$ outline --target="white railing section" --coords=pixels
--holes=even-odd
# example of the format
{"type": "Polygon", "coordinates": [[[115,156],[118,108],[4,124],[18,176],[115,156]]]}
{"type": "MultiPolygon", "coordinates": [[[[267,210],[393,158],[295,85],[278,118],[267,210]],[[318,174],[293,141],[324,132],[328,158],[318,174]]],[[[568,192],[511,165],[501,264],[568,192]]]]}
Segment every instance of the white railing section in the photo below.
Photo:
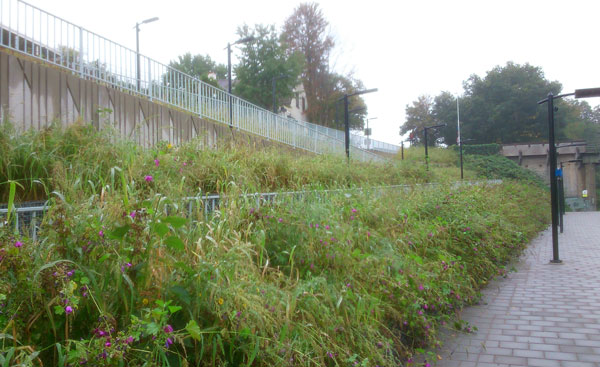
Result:
{"type": "MultiPolygon", "coordinates": [[[[0,46],[7,48],[67,69],[83,78],[97,81],[119,89],[144,96],[154,101],[158,101],[198,115],[265,138],[319,154],[345,154],[344,139],[322,131],[311,124],[305,124],[273,113],[152,59],[56,16],[19,0],[0,0],[0,46]]],[[[356,145],[351,140],[351,158],[362,161],[381,161],[386,159],[364,149],[364,145],[356,145]]]]}

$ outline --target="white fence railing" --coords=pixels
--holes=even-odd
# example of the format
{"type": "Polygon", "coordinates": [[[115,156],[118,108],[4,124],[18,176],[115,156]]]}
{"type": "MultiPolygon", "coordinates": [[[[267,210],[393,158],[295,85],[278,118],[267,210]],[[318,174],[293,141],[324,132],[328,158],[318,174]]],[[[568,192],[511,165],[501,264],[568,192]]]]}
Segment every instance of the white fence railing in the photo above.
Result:
{"type": "MultiPolygon", "coordinates": [[[[345,154],[344,139],[316,128],[314,124],[302,123],[273,113],[152,59],[85,29],[20,0],[0,0],[0,46],[7,48],[67,69],[83,78],[93,80],[170,105],[189,112],[271,140],[319,154],[345,154]]],[[[362,161],[380,161],[385,159],[366,150],[364,145],[357,145],[351,140],[351,158],[362,161]]]]}

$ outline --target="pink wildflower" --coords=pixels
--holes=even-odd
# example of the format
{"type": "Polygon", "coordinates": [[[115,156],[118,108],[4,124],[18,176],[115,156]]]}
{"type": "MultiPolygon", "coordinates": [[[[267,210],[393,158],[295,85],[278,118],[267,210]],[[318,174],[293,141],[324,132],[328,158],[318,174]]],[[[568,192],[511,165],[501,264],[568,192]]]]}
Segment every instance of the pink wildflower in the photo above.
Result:
{"type": "Polygon", "coordinates": [[[23,246],[23,243],[21,241],[17,241],[14,243],[14,247],[19,248],[23,246]]]}
{"type": "Polygon", "coordinates": [[[356,213],[357,211],[358,210],[354,208],[350,211],[352,211],[352,213],[356,213]]]}
{"type": "Polygon", "coordinates": [[[160,163],[159,159],[155,159],[154,162],[156,167],[158,167],[160,163]]]}
{"type": "Polygon", "coordinates": [[[146,182],[152,182],[153,180],[153,176],[149,175],[146,175],[144,178],[146,182]]]}
{"type": "Polygon", "coordinates": [[[72,313],[73,312],[73,308],[70,306],[66,306],[65,308],[65,312],[67,315],[72,313]]]}
{"type": "Polygon", "coordinates": [[[100,230],[98,233],[99,236],[102,237],[104,236],[104,234],[103,230],[100,230]]]}

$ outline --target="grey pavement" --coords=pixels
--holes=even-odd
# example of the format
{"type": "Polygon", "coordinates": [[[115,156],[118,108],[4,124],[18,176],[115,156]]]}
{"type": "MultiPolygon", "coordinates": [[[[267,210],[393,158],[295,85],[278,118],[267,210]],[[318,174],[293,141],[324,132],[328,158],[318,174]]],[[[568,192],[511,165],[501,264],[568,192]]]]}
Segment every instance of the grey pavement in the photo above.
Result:
{"type": "Polygon", "coordinates": [[[509,273],[508,277],[495,280],[484,290],[481,304],[465,308],[461,314],[461,319],[478,328],[477,332],[469,333],[446,332],[444,345],[438,353],[442,358],[433,365],[444,367],[490,366],[600,367],[600,212],[568,213],[565,217],[564,233],[559,235],[561,265],[551,265],[552,249],[551,233],[549,228],[531,243],[515,267],[518,271],[509,273]]]}

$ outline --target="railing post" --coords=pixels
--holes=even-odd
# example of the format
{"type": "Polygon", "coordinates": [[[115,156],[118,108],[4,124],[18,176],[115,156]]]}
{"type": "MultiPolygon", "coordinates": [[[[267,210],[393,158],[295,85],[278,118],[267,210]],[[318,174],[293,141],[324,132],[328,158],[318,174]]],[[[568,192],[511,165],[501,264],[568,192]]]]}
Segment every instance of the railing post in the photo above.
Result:
{"type": "Polygon", "coordinates": [[[83,78],[84,71],[83,70],[83,30],[80,26],[79,28],[79,35],[80,41],[79,54],[79,58],[80,64],[79,62],[80,70],[80,77],[83,78]]]}

